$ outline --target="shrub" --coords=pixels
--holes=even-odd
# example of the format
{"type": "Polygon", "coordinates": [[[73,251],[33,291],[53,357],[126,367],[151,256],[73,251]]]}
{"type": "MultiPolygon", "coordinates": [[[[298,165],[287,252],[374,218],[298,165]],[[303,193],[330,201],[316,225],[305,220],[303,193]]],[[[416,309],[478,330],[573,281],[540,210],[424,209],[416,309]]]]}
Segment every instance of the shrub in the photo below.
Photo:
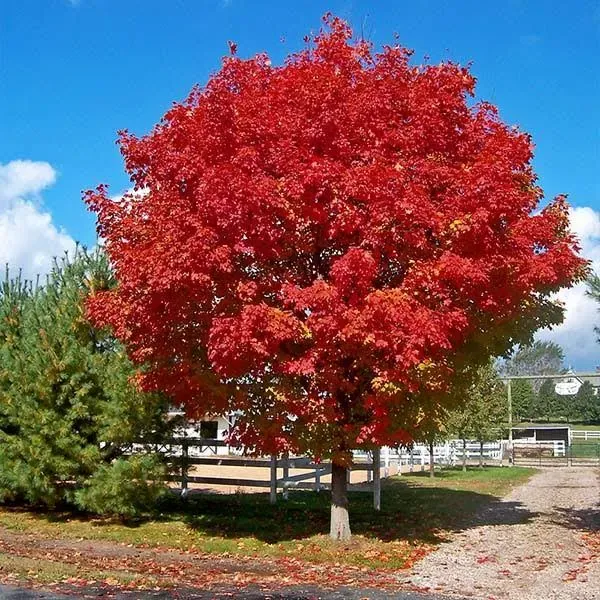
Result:
{"type": "Polygon", "coordinates": [[[96,513],[114,515],[123,518],[134,518],[152,512],[161,498],[168,494],[168,489],[164,483],[165,477],[165,466],[160,457],[155,455],[135,455],[127,458],[119,458],[109,465],[102,465],[84,484],[75,494],[75,501],[79,508],[96,513]]]}

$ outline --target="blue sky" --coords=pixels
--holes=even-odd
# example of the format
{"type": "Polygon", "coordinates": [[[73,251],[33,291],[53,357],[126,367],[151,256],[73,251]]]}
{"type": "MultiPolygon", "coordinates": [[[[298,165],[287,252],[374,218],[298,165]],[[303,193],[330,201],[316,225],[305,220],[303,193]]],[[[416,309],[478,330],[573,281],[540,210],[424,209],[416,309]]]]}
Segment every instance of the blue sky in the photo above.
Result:
{"type": "Polygon", "coordinates": [[[573,205],[582,209],[576,218],[583,228],[584,250],[600,262],[600,170],[599,115],[600,3],[591,0],[563,1],[504,0],[500,2],[423,0],[366,2],[355,0],[320,2],[246,0],[14,0],[3,3],[0,36],[0,170],[0,184],[13,190],[0,195],[0,260],[19,260],[42,266],[44,253],[65,245],[67,237],[94,244],[94,221],[81,202],[81,190],[104,182],[117,194],[129,186],[114,142],[118,128],[127,128],[137,133],[148,132],[173,101],[184,98],[193,84],[205,82],[227,52],[227,40],[235,40],[241,57],[265,50],[275,63],[302,46],[302,36],[319,28],[321,15],[328,10],[344,18],[378,45],[393,42],[397,31],[401,43],[415,50],[414,60],[471,62],[478,81],[477,96],[497,104],[505,121],[517,124],[532,134],[537,146],[535,165],[548,198],[566,191],[573,205]],[[19,253],[9,247],[9,229],[18,222],[13,203],[19,201],[36,210],[37,227],[53,227],[46,251],[39,241],[34,261],[28,253],[27,237],[42,240],[46,234],[24,233],[17,242],[19,253]],[[31,174],[38,163],[48,163],[53,172],[31,174]],[[2,210],[13,210],[12,217],[2,227],[2,210]],[[36,162],[16,165],[7,171],[7,165],[16,160],[36,162]],[[30,179],[15,185],[24,170],[30,179]]]}

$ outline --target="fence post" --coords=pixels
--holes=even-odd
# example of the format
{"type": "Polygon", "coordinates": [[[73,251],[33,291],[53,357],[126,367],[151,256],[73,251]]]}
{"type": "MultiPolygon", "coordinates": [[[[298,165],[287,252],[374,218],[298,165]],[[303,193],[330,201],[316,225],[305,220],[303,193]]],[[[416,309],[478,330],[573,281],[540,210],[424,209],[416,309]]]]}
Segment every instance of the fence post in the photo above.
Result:
{"type": "Polygon", "coordinates": [[[188,468],[189,467],[188,460],[188,443],[186,439],[183,439],[181,445],[182,445],[181,460],[181,497],[184,498],[188,495],[188,468]]]}
{"type": "Polygon", "coordinates": [[[512,396],[511,381],[510,377],[507,381],[507,390],[508,412],[508,427],[509,445],[512,446],[513,442],[513,426],[512,403],[512,396]]]}
{"type": "Polygon", "coordinates": [[[386,478],[389,477],[390,461],[390,450],[389,446],[385,446],[384,451],[384,475],[386,478]]]}
{"type": "Polygon", "coordinates": [[[317,493],[320,492],[321,485],[320,480],[321,470],[318,465],[315,471],[315,488],[317,493]]]}
{"type": "Polygon", "coordinates": [[[275,505],[277,497],[277,455],[271,455],[270,476],[270,503],[275,505]]]}
{"type": "MultiPolygon", "coordinates": [[[[283,474],[284,484],[289,476],[289,452],[285,452],[283,456],[283,474]]],[[[284,487],[283,492],[283,499],[288,501],[289,495],[289,489],[286,487],[284,487]]]]}
{"type": "Polygon", "coordinates": [[[378,447],[373,450],[373,495],[374,509],[378,512],[381,508],[381,484],[380,471],[381,463],[380,448],[378,447]]]}
{"type": "Polygon", "coordinates": [[[425,454],[422,447],[420,449],[421,473],[425,471],[425,454]]]}
{"type": "Polygon", "coordinates": [[[411,447],[409,458],[410,458],[409,471],[411,473],[413,472],[414,468],[414,449],[411,447]]]}

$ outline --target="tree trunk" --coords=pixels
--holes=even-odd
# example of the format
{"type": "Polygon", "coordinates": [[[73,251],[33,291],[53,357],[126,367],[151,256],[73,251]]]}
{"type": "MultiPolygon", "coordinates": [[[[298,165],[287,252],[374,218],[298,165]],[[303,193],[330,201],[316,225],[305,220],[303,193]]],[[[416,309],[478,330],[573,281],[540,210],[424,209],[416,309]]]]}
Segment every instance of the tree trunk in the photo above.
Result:
{"type": "Polygon", "coordinates": [[[463,451],[462,464],[462,468],[463,472],[466,472],[467,469],[466,464],[466,439],[463,439],[463,451]]]}
{"type": "Polygon", "coordinates": [[[429,462],[430,478],[434,478],[435,477],[434,468],[434,462],[433,458],[434,448],[434,442],[430,440],[429,447],[429,454],[430,452],[429,462]]]}
{"type": "Polygon", "coordinates": [[[350,539],[351,535],[349,520],[347,490],[347,470],[345,466],[339,465],[332,463],[332,482],[331,495],[332,499],[331,508],[331,514],[330,535],[331,539],[338,541],[346,541],[350,539]]]}
{"type": "Polygon", "coordinates": [[[483,468],[483,456],[484,442],[482,441],[480,441],[480,447],[479,466],[481,468],[483,468]]]}

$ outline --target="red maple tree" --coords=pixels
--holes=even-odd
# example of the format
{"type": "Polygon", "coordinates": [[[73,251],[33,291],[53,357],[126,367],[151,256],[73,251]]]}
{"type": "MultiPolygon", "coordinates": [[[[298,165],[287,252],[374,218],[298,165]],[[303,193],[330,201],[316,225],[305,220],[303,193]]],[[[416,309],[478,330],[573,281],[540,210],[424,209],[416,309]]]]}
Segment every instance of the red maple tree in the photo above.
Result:
{"type": "Polygon", "coordinates": [[[237,410],[244,413],[232,435],[255,453],[302,452],[333,461],[333,537],[348,537],[345,468],[352,463],[352,450],[411,441],[419,429],[436,419],[440,409],[452,404],[476,366],[526,340],[539,328],[560,322],[563,312],[550,295],[580,278],[585,267],[569,229],[567,206],[562,196],[538,211],[542,195],[531,165],[533,143],[527,134],[502,122],[494,105],[469,102],[476,81],[467,68],[451,63],[412,67],[409,50],[395,44],[375,53],[368,41],[354,41],[347,23],[328,15],[324,29],[281,66],[273,66],[265,54],[243,61],[232,52],[204,88],[195,88],[184,102],[173,105],[150,134],[140,137],[121,131],[120,145],[135,191],[114,202],[103,185],[85,194],[119,281],[117,289],[96,293],[88,306],[95,323],[111,325],[135,361],[146,366],[140,385],[168,393],[193,416],[237,410]]]}

